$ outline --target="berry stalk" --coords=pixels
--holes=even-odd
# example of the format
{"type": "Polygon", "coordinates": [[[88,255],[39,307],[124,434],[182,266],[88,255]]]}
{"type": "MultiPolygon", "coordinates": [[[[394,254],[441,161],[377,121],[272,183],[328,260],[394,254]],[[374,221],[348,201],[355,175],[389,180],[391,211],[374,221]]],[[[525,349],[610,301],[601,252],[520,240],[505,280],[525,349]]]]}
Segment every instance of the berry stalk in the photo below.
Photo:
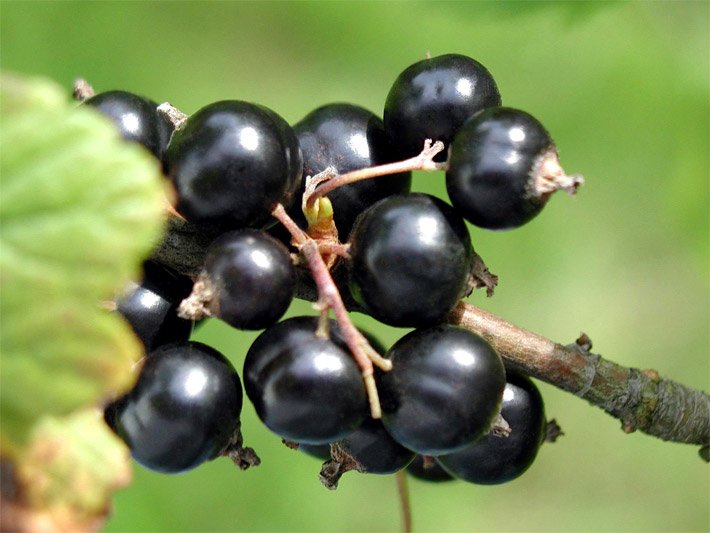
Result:
{"type": "Polygon", "coordinates": [[[324,314],[332,309],[341,328],[347,344],[351,351],[353,356],[361,371],[368,396],[372,418],[381,419],[381,409],[374,377],[374,370],[373,363],[383,370],[390,370],[392,365],[390,361],[385,359],[372,348],[366,338],[359,332],[350,319],[349,315],[320,251],[318,243],[307,235],[288,215],[282,205],[278,204],[272,214],[291,234],[295,244],[307,262],[318,289],[318,309],[324,314]]]}
{"type": "MultiPolygon", "coordinates": [[[[411,158],[396,162],[359,169],[327,179],[327,174],[318,187],[304,195],[304,206],[311,206],[318,199],[326,195],[339,187],[363,180],[389,175],[418,170],[442,170],[446,168],[446,163],[437,163],[433,161],[434,157],[444,150],[444,143],[437,141],[432,143],[432,139],[426,139],[423,150],[417,155],[411,158]]],[[[332,171],[327,170],[323,173],[332,175],[332,171]]]]}
{"type": "Polygon", "coordinates": [[[412,519],[411,506],[409,494],[407,475],[406,471],[404,469],[395,473],[402,517],[402,530],[406,533],[410,533],[412,530],[412,519]]]}

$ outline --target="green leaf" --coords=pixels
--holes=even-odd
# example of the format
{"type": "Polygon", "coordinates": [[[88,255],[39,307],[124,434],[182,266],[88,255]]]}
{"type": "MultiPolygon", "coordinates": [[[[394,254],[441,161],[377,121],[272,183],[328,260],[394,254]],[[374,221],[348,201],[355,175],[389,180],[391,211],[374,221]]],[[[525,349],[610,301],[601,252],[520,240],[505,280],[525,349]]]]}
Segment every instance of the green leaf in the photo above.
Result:
{"type": "Polygon", "coordinates": [[[63,89],[48,81],[4,74],[0,80],[0,299],[2,364],[0,368],[0,443],[4,455],[16,455],[27,442],[34,423],[44,415],[65,415],[82,406],[95,405],[110,395],[127,387],[133,378],[129,369],[142,353],[137,341],[123,320],[101,308],[137,271],[138,265],[156,243],[162,229],[163,190],[157,161],[142,147],[121,140],[112,122],[90,108],[70,102],[63,89]]]}

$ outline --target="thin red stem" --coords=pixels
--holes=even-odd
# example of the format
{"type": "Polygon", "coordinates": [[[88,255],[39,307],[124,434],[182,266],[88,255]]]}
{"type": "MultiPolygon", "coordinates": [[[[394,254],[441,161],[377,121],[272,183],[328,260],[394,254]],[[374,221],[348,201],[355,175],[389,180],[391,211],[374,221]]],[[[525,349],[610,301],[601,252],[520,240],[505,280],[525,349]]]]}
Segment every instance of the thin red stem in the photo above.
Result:
{"type": "Polygon", "coordinates": [[[310,205],[319,198],[325,196],[337,188],[357,181],[416,170],[440,170],[445,168],[446,163],[434,163],[433,158],[444,149],[444,145],[440,140],[432,143],[431,139],[426,139],[422,152],[416,156],[405,160],[356,170],[326,180],[307,196],[306,203],[310,205]]]}
{"type": "Polygon", "coordinates": [[[373,362],[384,371],[390,370],[392,365],[390,361],[385,359],[372,348],[367,340],[357,329],[352,322],[338,290],[321,255],[317,241],[309,237],[288,215],[282,205],[278,204],[271,214],[289,231],[295,244],[308,263],[314,281],[318,289],[320,311],[332,309],[340,326],[344,338],[353,356],[361,371],[369,399],[371,414],[372,418],[381,418],[381,409],[378,394],[375,383],[373,362]]]}

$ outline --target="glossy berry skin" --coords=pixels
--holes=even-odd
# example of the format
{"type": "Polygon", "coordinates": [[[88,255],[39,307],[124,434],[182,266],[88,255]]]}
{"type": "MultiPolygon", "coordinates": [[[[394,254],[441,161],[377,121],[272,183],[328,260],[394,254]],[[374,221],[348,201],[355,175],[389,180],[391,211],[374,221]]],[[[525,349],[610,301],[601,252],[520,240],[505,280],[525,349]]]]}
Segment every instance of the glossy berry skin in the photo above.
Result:
{"type": "Polygon", "coordinates": [[[404,336],[388,351],[387,356],[393,363],[392,371],[377,374],[383,414],[382,421],[392,437],[405,447],[424,455],[439,455],[452,452],[465,447],[487,432],[497,414],[505,385],[505,372],[501,359],[487,342],[474,333],[456,326],[440,325],[434,327],[416,330],[404,336]]]}
{"type": "MultiPolygon", "coordinates": [[[[467,56],[455,54],[447,54],[416,62],[403,71],[395,81],[387,96],[383,118],[386,132],[402,158],[411,157],[422,151],[425,139],[442,141],[447,148],[457,131],[467,119],[483,109],[501,104],[500,94],[492,75],[482,64],[467,56]]],[[[437,156],[436,161],[444,161],[447,155],[445,150],[437,156]]]]}
{"type": "Polygon", "coordinates": [[[436,461],[449,473],[454,477],[478,484],[498,484],[508,482],[522,475],[532,464],[544,439],[546,425],[543,400],[537,388],[528,378],[508,371],[501,413],[510,426],[511,432],[508,437],[499,437],[492,435],[485,435],[471,445],[455,453],[437,457],[436,461]]]}
{"type": "Polygon", "coordinates": [[[242,391],[238,375],[225,357],[217,351],[201,343],[189,342],[165,345],[146,357],[135,387],[130,392],[107,409],[105,417],[114,430],[128,445],[134,458],[145,467],[159,472],[170,473],[183,472],[217,456],[227,446],[238,427],[242,401],[242,391]]]}
{"type": "Polygon", "coordinates": [[[330,340],[315,335],[319,320],[315,317],[294,317],[281,322],[264,331],[253,343],[246,356],[243,375],[246,393],[263,423],[272,431],[285,439],[306,444],[324,444],[339,440],[358,427],[367,413],[368,403],[361,374],[339,333],[335,321],[330,322],[330,340]]]}
{"type": "Polygon", "coordinates": [[[94,107],[103,114],[110,118],[116,125],[120,134],[124,139],[141,144],[160,159],[164,146],[165,126],[160,124],[160,119],[154,102],[132,93],[125,91],[116,90],[100,93],[85,100],[84,104],[94,107]]]}
{"type": "MultiPolygon", "coordinates": [[[[350,171],[391,162],[397,159],[392,146],[386,137],[382,120],[365,108],[345,103],[334,103],[317,108],[293,126],[303,154],[303,176],[314,176],[329,167],[334,167],[338,174],[344,174],[350,171]]],[[[346,239],[357,216],[368,207],[383,198],[394,194],[410,192],[411,172],[387,176],[383,178],[365,180],[341,187],[327,194],[333,205],[335,223],[342,241],[346,239]]],[[[299,204],[292,207],[293,216],[305,230],[306,222],[299,204]]],[[[300,193],[304,192],[306,186],[303,182],[300,193]]]]}
{"type": "Polygon", "coordinates": [[[276,323],[286,311],[293,298],[296,277],[290,254],[283,244],[260,230],[247,229],[224,234],[211,244],[207,252],[205,263],[205,272],[215,293],[212,307],[218,317],[236,328],[253,330],[263,329],[276,323]]]}
{"type": "Polygon", "coordinates": [[[271,212],[276,203],[290,200],[301,172],[301,157],[296,138],[289,126],[274,112],[261,106],[243,101],[230,100],[217,102],[202,108],[189,118],[183,128],[173,134],[165,158],[166,168],[178,194],[177,210],[190,221],[201,226],[207,231],[223,233],[229,230],[263,226],[271,222],[271,212]]]}
{"type": "Polygon", "coordinates": [[[499,230],[519,227],[532,219],[541,211],[550,196],[534,193],[534,178],[543,156],[556,152],[552,139],[539,121],[524,111],[511,108],[500,107],[486,110],[475,116],[462,127],[452,143],[446,181],[449,198],[455,208],[474,225],[484,228],[499,230]]]}
{"type": "Polygon", "coordinates": [[[443,482],[455,480],[454,478],[444,470],[438,462],[432,457],[428,457],[428,461],[425,465],[425,457],[421,455],[417,454],[412,462],[407,467],[407,473],[412,476],[423,481],[432,482],[443,482]]]}
{"type": "Polygon", "coordinates": [[[442,320],[464,294],[472,264],[473,250],[465,223],[452,207],[437,198],[423,194],[414,193],[407,195],[392,196],[374,205],[359,218],[350,235],[350,287],[353,298],[373,317],[389,326],[416,327],[430,325],[442,320]]]}
{"type": "Polygon", "coordinates": [[[192,287],[192,281],[169,268],[148,260],[143,267],[144,276],[140,284],[131,283],[116,303],[118,312],[125,318],[148,352],[164,344],[188,340],[193,328],[193,322],[178,317],[177,308],[182,300],[190,294],[192,287]]]}
{"type": "MultiPolygon", "coordinates": [[[[320,459],[325,460],[331,459],[330,448],[329,444],[314,445],[299,443],[299,450],[307,454],[320,459]]],[[[380,354],[384,354],[386,350],[380,340],[370,333],[366,331],[360,330],[375,351],[380,354]]],[[[358,433],[366,424],[369,428],[371,426],[367,424],[367,421],[372,419],[366,419],[366,420],[361,427],[353,431],[358,433]]],[[[368,429],[363,429],[364,434],[368,434],[368,429]]],[[[380,427],[382,427],[381,423],[376,424],[380,427]]],[[[356,440],[360,441],[363,440],[359,438],[356,440]]],[[[391,436],[388,440],[392,441],[391,436]]],[[[346,439],[350,439],[349,435],[346,439]]]]}
{"type": "Polygon", "coordinates": [[[338,442],[338,446],[358,462],[358,469],[361,473],[384,474],[392,474],[406,467],[414,458],[415,453],[404,447],[394,440],[387,431],[380,420],[367,418],[360,427],[338,442]]]}
{"type": "Polygon", "coordinates": [[[330,459],[330,444],[307,444],[299,443],[298,450],[306,454],[323,461],[330,459]]]}

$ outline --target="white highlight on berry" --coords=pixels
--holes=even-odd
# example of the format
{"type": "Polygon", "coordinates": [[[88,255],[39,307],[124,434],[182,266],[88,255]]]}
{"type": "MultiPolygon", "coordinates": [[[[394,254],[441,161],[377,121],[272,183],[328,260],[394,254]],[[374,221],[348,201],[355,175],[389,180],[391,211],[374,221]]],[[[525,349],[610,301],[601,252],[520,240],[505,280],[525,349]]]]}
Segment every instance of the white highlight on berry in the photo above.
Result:
{"type": "Polygon", "coordinates": [[[257,131],[252,127],[246,127],[239,131],[239,142],[243,148],[250,151],[254,151],[258,148],[259,144],[259,136],[257,131]]]}
{"type": "Polygon", "coordinates": [[[521,156],[519,152],[515,150],[511,150],[504,158],[504,160],[507,164],[512,165],[516,164],[521,158],[521,156]]]}
{"type": "Polygon", "coordinates": [[[124,129],[132,134],[138,134],[140,127],[140,119],[136,113],[126,113],[121,119],[122,126],[124,129]]]}
{"type": "Polygon", "coordinates": [[[473,92],[473,85],[471,80],[465,78],[461,78],[456,82],[455,87],[456,91],[463,97],[470,97],[473,92]]]}
{"type": "Polygon", "coordinates": [[[514,398],[515,394],[511,387],[507,387],[504,389],[503,396],[503,401],[512,401],[514,398]]]}
{"type": "Polygon", "coordinates": [[[365,159],[369,159],[370,155],[370,151],[368,141],[364,134],[359,133],[350,137],[350,145],[354,152],[360,157],[365,159]]]}
{"type": "Polygon", "coordinates": [[[454,360],[459,365],[463,367],[473,367],[475,364],[475,358],[473,354],[466,350],[460,349],[453,351],[452,356],[454,360]]]}
{"type": "Polygon", "coordinates": [[[140,296],[140,305],[144,308],[153,308],[159,305],[161,301],[161,297],[157,294],[150,291],[142,291],[142,294],[140,296]]]}
{"type": "Polygon", "coordinates": [[[338,358],[326,353],[320,353],[315,357],[314,361],[314,365],[317,371],[326,373],[342,371],[343,367],[343,363],[338,358]]]}
{"type": "Polygon", "coordinates": [[[523,142],[526,136],[523,128],[518,127],[514,127],[509,130],[509,137],[511,141],[516,142],[523,142]]]}
{"type": "Polygon", "coordinates": [[[208,380],[208,377],[204,371],[200,369],[192,369],[185,380],[184,385],[186,395],[190,397],[196,397],[204,390],[208,380]]]}
{"type": "Polygon", "coordinates": [[[255,250],[250,253],[250,257],[253,262],[258,266],[262,268],[267,268],[271,265],[268,257],[263,251],[259,250],[255,250]]]}
{"type": "Polygon", "coordinates": [[[439,234],[438,221],[433,217],[422,216],[417,221],[416,231],[422,244],[429,245],[434,245],[437,241],[437,237],[439,234]]]}

